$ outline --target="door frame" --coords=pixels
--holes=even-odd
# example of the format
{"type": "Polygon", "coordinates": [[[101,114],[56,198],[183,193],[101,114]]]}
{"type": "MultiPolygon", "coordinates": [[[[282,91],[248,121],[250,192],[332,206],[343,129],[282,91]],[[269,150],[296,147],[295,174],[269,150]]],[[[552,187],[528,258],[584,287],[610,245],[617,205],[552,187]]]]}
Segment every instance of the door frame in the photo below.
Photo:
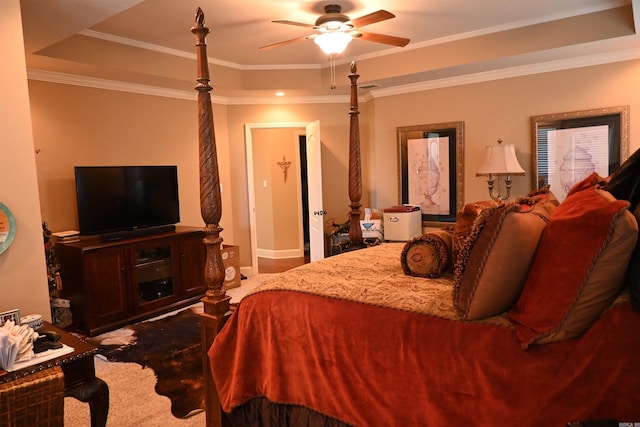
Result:
{"type": "MultiPolygon", "coordinates": [[[[302,251],[301,257],[305,255],[304,228],[304,217],[302,199],[302,186],[306,184],[301,182],[301,166],[300,162],[297,162],[296,175],[300,183],[298,195],[299,205],[299,216],[298,220],[300,229],[299,238],[299,244],[302,251]]],[[[300,136],[306,136],[306,131],[298,131],[294,132],[296,140],[295,146],[297,159],[301,159],[300,148],[300,136]]]]}
{"type": "MultiPolygon", "coordinates": [[[[253,156],[253,139],[252,130],[257,129],[299,128],[305,129],[311,122],[277,122],[273,123],[245,123],[245,145],[247,165],[247,178],[248,196],[251,252],[252,274],[258,274],[257,235],[257,225],[255,209],[255,198],[254,175],[253,167],[254,163],[253,156]]],[[[298,200],[300,216],[299,216],[300,240],[303,240],[302,233],[302,214],[301,191],[299,191],[298,200]]],[[[299,164],[295,179],[300,180],[299,164]]],[[[304,241],[300,249],[304,252],[304,241]]],[[[301,135],[306,133],[302,131],[295,134],[301,135]]],[[[299,144],[296,144],[296,150],[299,150],[299,144]]]]}

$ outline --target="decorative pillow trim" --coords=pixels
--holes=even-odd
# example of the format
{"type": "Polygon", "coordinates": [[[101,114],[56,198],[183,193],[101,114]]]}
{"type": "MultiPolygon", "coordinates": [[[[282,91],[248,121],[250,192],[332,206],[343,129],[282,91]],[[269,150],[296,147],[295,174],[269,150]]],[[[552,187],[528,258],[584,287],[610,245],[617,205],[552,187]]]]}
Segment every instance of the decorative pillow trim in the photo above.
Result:
{"type": "MultiPolygon", "coordinates": [[[[462,244],[455,260],[454,271],[454,278],[453,297],[454,305],[458,305],[460,298],[460,288],[465,269],[474,245],[485,226],[488,219],[490,217],[499,209],[506,209],[508,205],[499,205],[501,206],[489,207],[482,210],[474,222],[469,234],[462,244]]],[[[504,221],[504,214],[500,220],[504,221]]]]}
{"type": "MultiPolygon", "coordinates": [[[[559,206],[559,202],[555,195],[550,191],[550,187],[551,186],[547,185],[542,188],[532,191],[525,196],[520,199],[518,199],[520,204],[526,203],[532,206],[540,202],[542,205],[549,214],[552,214],[555,209],[559,206]]],[[[548,223],[548,218],[541,215],[538,215],[542,218],[548,223]]]]}
{"type": "Polygon", "coordinates": [[[493,200],[484,200],[465,204],[462,210],[458,211],[456,215],[456,220],[452,232],[452,247],[453,263],[455,263],[462,246],[469,235],[473,226],[473,225],[482,211],[489,208],[496,208],[502,205],[502,202],[498,202],[493,200]]]}
{"type": "Polygon", "coordinates": [[[555,327],[548,331],[538,335],[534,336],[529,340],[521,343],[521,348],[524,350],[528,349],[531,345],[538,343],[544,343],[545,339],[546,338],[558,332],[564,325],[579,300],[582,296],[585,286],[588,281],[589,277],[601,254],[606,249],[610,242],[615,230],[615,225],[619,218],[624,215],[629,205],[626,205],[612,216],[607,234],[602,244],[593,257],[584,276],[579,288],[575,296],[565,312],[562,318],[555,327]]]}
{"type": "Polygon", "coordinates": [[[529,198],[538,195],[548,195],[550,191],[550,185],[548,184],[540,188],[536,189],[535,189],[526,194],[527,195],[522,198],[529,198]]]}

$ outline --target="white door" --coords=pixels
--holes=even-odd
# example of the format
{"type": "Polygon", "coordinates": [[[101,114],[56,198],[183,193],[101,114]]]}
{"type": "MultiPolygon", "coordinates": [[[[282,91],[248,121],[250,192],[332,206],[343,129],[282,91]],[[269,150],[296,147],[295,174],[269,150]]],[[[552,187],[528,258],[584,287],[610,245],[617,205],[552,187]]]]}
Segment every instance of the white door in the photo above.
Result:
{"type": "Polygon", "coordinates": [[[306,125],[306,140],[308,181],[309,213],[309,219],[310,261],[313,262],[324,258],[324,213],[322,195],[321,147],[319,120],[306,125]]]}

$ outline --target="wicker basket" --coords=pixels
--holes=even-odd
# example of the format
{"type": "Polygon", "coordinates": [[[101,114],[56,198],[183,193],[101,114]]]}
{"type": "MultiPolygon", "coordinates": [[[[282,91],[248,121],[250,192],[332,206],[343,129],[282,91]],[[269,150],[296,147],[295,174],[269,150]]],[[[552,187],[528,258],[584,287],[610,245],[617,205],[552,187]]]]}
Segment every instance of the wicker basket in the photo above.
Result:
{"type": "Polygon", "coordinates": [[[56,366],[4,383],[0,384],[0,426],[14,427],[51,426],[64,426],[64,377],[61,367],[56,366]]]}

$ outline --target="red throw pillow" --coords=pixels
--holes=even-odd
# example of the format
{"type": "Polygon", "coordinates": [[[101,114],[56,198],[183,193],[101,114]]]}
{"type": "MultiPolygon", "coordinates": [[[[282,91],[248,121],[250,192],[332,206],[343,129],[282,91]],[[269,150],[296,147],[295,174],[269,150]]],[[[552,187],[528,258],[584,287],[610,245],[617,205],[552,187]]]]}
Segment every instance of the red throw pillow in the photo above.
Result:
{"type": "Polygon", "coordinates": [[[549,223],[543,232],[534,262],[520,297],[507,315],[514,323],[517,337],[525,349],[532,344],[557,341],[581,336],[612,302],[622,289],[626,269],[637,238],[638,227],[634,217],[627,209],[629,202],[617,200],[606,191],[593,188],[575,192],[567,197],[552,214],[549,223]]]}
{"type": "Polygon", "coordinates": [[[570,188],[568,192],[567,197],[573,194],[587,189],[591,189],[596,188],[605,184],[606,182],[606,178],[600,177],[595,171],[581,181],[577,182],[570,188]]]}

